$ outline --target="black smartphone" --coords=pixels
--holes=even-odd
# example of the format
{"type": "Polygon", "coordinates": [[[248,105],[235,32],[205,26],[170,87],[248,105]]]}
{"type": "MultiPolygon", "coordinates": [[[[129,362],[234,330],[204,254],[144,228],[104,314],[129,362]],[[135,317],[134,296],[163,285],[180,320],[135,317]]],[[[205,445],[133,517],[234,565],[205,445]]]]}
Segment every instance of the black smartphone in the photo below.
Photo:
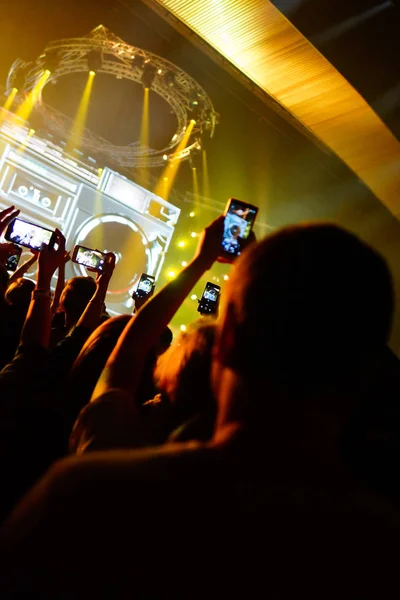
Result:
{"type": "Polygon", "coordinates": [[[133,293],[132,296],[133,299],[138,298],[144,298],[149,297],[152,293],[154,289],[155,283],[155,277],[145,273],[142,273],[136,289],[133,293]]]}
{"type": "Polygon", "coordinates": [[[19,245],[11,246],[10,244],[10,253],[5,263],[5,266],[8,271],[12,271],[12,272],[16,271],[22,252],[22,246],[17,246],[19,245]]]}
{"type": "Polygon", "coordinates": [[[211,282],[207,282],[203,293],[201,298],[197,309],[201,314],[208,315],[212,315],[217,313],[221,288],[217,285],[211,282]]]}
{"type": "Polygon", "coordinates": [[[15,244],[33,249],[40,250],[43,243],[51,246],[54,238],[54,231],[27,221],[17,218],[8,225],[5,235],[5,239],[15,244]]]}
{"type": "Polygon", "coordinates": [[[103,269],[105,253],[80,245],[75,245],[72,252],[71,259],[73,263],[79,264],[89,269],[99,272],[101,272],[103,269]]]}
{"type": "Polygon", "coordinates": [[[249,236],[254,224],[258,211],[258,207],[238,199],[234,198],[230,198],[224,212],[225,217],[224,224],[224,229],[222,243],[222,255],[232,259],[240,255],[243,248],[243,243],[249,236]]]}

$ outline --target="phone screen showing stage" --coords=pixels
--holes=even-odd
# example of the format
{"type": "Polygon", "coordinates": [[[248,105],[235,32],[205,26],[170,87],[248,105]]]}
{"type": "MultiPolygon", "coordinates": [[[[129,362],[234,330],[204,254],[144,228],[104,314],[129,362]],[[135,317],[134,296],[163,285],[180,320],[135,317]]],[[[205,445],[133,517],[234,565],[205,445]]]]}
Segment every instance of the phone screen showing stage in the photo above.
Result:
{"type": "Polygon", "coordinates": [[[5,236],[8,241],[18,244],[22,246],[38,250],[40,250],[43,243],[48,244],[52,235],[53,231],[23,220],[16,218],[9,226],[5,236]]]}
{"type": "Polygon", "coordinates": [[[104,253],[80,246],[77,250],[74,262],[76,262],[88,268],[91,268],[100,272],[103,268],[104,260],[104,253]]]}
{"type": "Polygon", "coordinates": [[[210,282],[207,282],[206,286],[201,299],[197,310],[202,314],[207,315],[212,315],[217,313],[219,299],[220,293],[220,286],[217,285],[210,282]]]}
{"type": "Polygon", "coordinates": [[[225,216],[223,237],[222,244],[222,249],[225,254],[235,257],[241,254],[243,240],[247,239],[253,227],[258,211],[257,207],[248,204],[239,200],[234,199],[230,202],[228,210],[225,216]]]}

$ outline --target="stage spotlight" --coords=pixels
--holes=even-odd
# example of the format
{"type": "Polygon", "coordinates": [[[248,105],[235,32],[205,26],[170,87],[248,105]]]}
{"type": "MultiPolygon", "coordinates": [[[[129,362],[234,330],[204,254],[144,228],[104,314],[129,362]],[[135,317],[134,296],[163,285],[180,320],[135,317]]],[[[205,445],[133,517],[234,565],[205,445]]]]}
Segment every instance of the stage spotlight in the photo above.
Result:
{"type": "Polygon", "coordinates": [[[154,66],[149,63],[147,63],[144,67],[141,77],[141,81],[144,87],[150,89],[154,81],[155,77],[157,73],[157,69],[154,66]]]}
{"type": "Polygon", "coordinates": [[[189,94],[188,100],[190,109],[193,109],[199,105],[199,96],[196,90],[192,89],[189,94]]]}
{"type": "Polygon", "coordinates": [[[166,85],[171,88],[175,86],[176,82],[175,73],[171,71],[167,71],[164,75],[164,80],[166,85]]]}
{"type": "Polygon", "coordinates": [[[101,69],[103,63],[103,59],[102,55],[99,51],[93,50],[87,54],[87,63],[89,71],[91,71],[95,73],[101,69]]]}
{"type": "Polygon", "coordinates": [[[133,59],[132,60],[132,65],[133,67],[137,67],[138,69],[142,69],[144,64],[144,58],[140,55],[135,55],[133,59]]]}
{"type": "Polygon", "coordinates": [[[193,148],[190,152],[189,159],[189,163],[192,169],[195,168],[199,170],[201,166],[201,151],[197,148],[193,148]]]}
{"type": "Polygon", "coordinates": [[[53,50],[48,50],[45,54],[43,62],[43,68],[51,73],[54,73],[58,67],[61,61],[61,58],[57,52],[53,50]]]}

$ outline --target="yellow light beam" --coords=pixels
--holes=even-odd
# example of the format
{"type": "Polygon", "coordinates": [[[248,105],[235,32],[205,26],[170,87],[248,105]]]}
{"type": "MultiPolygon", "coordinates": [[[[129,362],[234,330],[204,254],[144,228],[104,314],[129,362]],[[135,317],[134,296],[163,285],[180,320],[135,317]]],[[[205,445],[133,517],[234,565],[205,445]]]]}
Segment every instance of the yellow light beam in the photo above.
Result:
{"type": "Polygon", "coordinates": [[[17,88],[13,87],[11,91],[4,104],[3,107],[4,110],[9,110],[11,107],[15,99],[16,95],[18,91],[17,88]]]}
{"type": "Polygon", "coordinates": [[[66,153],[71,153],[74,148],[80,149],[84,130],[87,117],[91,94],[95,75],[95,71],[90,71],[75,117],[71,132],[65,148],[66,153]]]}
{"type": "Polygon", "coordinates": [[[20,143],[17,148],[16,147],[15,153],[19,155],[23,154],[26,149],[27,145],[29,141],[35,133],[35,130],[31,128],[28,132],[26,136],[20,143]]]}
{"type": "Polygon", "coordinates": [[[193,190],[193,194],[195,203],[197,206],[199,199],[199,189],[198,176],[196,167],[192,167],[193,190]]]}
{"type": "MultiPolygon", "coordinates": [[[[156,186],[154,193],[159,196],[167,200],[177,174],[181,161],[179,160],[173,160],[173,156],[172,159],[168,164],[156,186]]],[[[192,119],[187,127],[185,132],[174,154],[179,154],[186,146],[190,138],[194,126],[196,122],[192,119]]]]}
{"type": "Polygon", "coordinates": [[[26,121],[28,120],[40,96],[40,94],[44,87],[51,74],[49,70],[45,70],[31,91],[29,92],[24,100],[18,108],[15,114],[18,117],[26,121]]]}
{"type": "Polygon", "coordinates": [[[371,107],[357,91],[340,73],[295,27],[269,0],[199,0],[195,2],[187,0],[144,0],[187,36],[187,27],[191,31],[190,38],[227,70],[238,71],[254,84],[253,92],[269,104],[271,97],[289,112],[293,126],[303,125],[302,131],[312,135],[335,153],[370,189],[386,206],[392,213],[400,218],[400,142],[371,107]],[[197,42],[193,32],[198,36],[197,42]]]}
{"type": "Polygon", "coordinates": [[[202,182],[203,194],[206,198],[210,198],[209,172],[208,169],[207,155],[206,150],[202,149],[202,182]]]}
{"type": "MultiPolygon", "coordinates": [[[[143,147],[148,148],[149,144],[149,103],[150,89],[146,87],[144,89],[143,102],[142,115],[140,135],[140,145],[143,147]]],[[[140,171],[140,182],[143,187],[148,188],[148,168],[144,165],[140,171]]]]}

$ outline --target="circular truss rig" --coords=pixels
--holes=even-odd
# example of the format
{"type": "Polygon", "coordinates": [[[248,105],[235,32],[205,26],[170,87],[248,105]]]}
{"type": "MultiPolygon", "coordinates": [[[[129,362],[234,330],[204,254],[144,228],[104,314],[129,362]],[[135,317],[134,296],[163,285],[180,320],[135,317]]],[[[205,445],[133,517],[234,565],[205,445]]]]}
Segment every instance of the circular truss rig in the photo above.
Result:
{"type": "MultiPolygon", "coordinates": [[[[129,45],[100,24],[86,36],[82,38],[63,39],[50,42],[43,53],[36,61],[30,63],[18,58],[13,64],[7,77],[7,95],[15,87],[20,91],[27,93],[35,87],[44,70],[48,69],[51,73],[46,83],[53,82],[65,75],[93,70],[99,73],[104,73],[112,75],[119,79],[128,79],[151,89],[168,103],[177,119],[177,128],[168,145],[159,150],[141,146],[137,141],[125,146],[117,146],[85,128],[80,149],[90,154],[98,154],[101,149],[101,156],[122,167],[160,167],[171,161],[183,160],[189,158],[191,152],[201,149],[204,137],[212,137],[219,118],[205,90],[189,75],[171,62],[148,51],[129,45]],[[195,121],[188,144],[184,149],[176,150],[191,120],[195,121]]],[[[68,138],[73,120],[44,102],[40,91],[34,111],[42,117],[48,129],[53,133],[64,139],[68,138]]]]}

